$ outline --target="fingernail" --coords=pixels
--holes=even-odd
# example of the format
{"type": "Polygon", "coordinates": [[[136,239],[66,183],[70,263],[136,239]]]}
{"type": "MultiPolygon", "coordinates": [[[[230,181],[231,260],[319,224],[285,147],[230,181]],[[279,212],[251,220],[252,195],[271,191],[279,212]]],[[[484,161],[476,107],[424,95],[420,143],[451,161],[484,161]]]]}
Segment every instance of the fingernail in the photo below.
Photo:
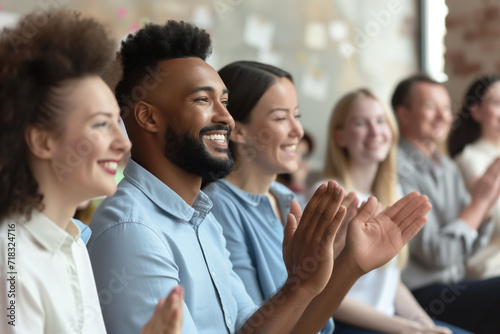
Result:
{"type": "Polygon", "coordinates": [[[318,189],[320,190],[324,190],[326,187],[326,185],[325,184],[321,184],[318,189]]]}
{"type": "Polygon", "coordinates": [[[335,184],[334,186],[334,183],[331,181],[328,182],[328,187],[330,188],[334,188],[335,184]]]}
{"type": "Polygon", "coordinates": [[[340,194],[341,190],[341,187],[337,187],[335,191],[335,194],[338,194],[336,195],[340,194]]]}

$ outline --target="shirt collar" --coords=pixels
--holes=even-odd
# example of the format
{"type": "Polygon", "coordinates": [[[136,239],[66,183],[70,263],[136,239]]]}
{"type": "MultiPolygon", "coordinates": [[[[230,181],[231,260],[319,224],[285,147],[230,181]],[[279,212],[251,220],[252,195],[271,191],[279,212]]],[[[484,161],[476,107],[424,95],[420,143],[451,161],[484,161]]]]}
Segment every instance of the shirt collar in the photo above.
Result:
{"type": "Polygon", "coordinates": [[[124,170],[124,178],[142,192],[154,203],[169,214],[185,221],[190,221],[196,211],[198,217],[205,217],[212,207],[212,203],[208,196],[200,190],[194,202],[193,206],[188,205],[177,193],[143,167],[130,158],[124,170]]]}
{"type": "Polygon", "coordinates": [[[72,242],[77,242],[80,237],[80,230],[76,223],[72,220],[69,221],[65,230],[58,226],[46,216],[37,210],[32,210],[31,217],[29,221],[23,223],[23,226],[33,238],[39,242],[42,246],[52,253],[55,253],[66,244],[70,244],[72,242]]]}
{"type": "MultiPolygon", "coordinates": [[[[261,200],[265,198],[267,199],[267,195],[255,194],[249,193],[235,186],[225,179],[218,180],[223,187],[225,187],[233,193],[242,201],[247,203],[253,206],[258,206],[261,200]]],[[[288,213],[291,201],[294,197],[293,193],[285,186],[276,182],[273,182],[270,187],[270,192],[275,195],[278,202],[279,207],[284,209],[288,213]]]]}

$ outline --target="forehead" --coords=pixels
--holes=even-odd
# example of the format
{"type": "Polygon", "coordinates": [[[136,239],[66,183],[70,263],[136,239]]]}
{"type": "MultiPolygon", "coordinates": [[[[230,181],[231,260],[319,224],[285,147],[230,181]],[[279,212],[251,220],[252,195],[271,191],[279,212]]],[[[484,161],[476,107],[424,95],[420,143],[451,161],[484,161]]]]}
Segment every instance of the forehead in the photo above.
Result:
{"type": "Polygon", "coordinates": [[[417,82],[412,88],[410,96],[410,102],[422,102],[424,103],[430,100],[439,101],[449,103],[450,99],[448,92],[445,87],[439,84],[430,83],[426,82],[417,82]]]}
{"type": "Polygon", "coordinates": [[[159,65],[165,79],[159,86],[163,93],[167,93],[172,90],[175,90],[176,94],[180,94],[183,96],[188,95],[194,88],[204,86],[210,87],[214,88],[217,93],[221,93],[225,89],[225,85],[216,71],[202,59],[194,57],[189,57],[187,58],[179,58],[161,61],[159,65]]]}
{"type": "Polygon", "coordinates": [[[375,99],[371,97],[367,96],[361,96],[354,100],[350,108],[348,113],[347,118],[350,118],[360,116],[365,116],[385,114],[382,105],[375,99]]]}

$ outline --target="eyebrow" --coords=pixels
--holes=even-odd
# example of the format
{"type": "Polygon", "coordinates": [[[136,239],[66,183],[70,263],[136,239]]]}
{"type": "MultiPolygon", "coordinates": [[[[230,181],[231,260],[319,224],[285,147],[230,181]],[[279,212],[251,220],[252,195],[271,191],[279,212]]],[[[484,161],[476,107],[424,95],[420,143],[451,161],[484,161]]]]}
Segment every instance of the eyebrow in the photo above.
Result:
{"type": "MultiPolygon", "coordinates": [[[[209,86],[201,86],[195,88],[188,93],[188,96],[194,94],[198,92],[203,91],[215,92],[215,90],[213,87],[209,86]]],[[[226,88],[224,89],[223,90],[223,94],[228,94],[229,92],[230,91],[226,88]]]]}
{"type": "Polygon", "coordinates": [[[89,116],[88,119],[91,119],[97,116],[103,115],[111,118],[113,117],[113,114],[110,112],[103,111],[99,111],[89,116]]]}
{"type": "MultiPolygon", "coordinates": [[[[269,111],[268,114],[270,114],[277,111],[283,111],[287,112],[291,110],[288,108],[276,107],[278,108],[274,108],[269,111]]],[[[299,105],[298,105],[292,110],[296,110],[299,109],[299,105]]]]}

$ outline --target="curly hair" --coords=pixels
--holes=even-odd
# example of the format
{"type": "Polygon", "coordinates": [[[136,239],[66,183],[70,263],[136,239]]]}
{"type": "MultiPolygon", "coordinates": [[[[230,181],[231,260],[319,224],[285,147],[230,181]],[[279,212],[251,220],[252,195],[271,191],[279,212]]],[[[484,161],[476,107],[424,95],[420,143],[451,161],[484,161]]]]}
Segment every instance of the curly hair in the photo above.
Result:
{"type": "Polygon", "coordinates": [[[65,115],[68,111],[65,107],[65,96],[61,96],[60,88],[70,80],[101,74],[108,64],[113,60],[116,49],[116,42],[101,24],[92,19],[82,18],[79,13],[63,10],[33,13],[23,17],[14,28],[4,28],[0,35],[0,179],[2,186],[0,190],[0,221],[9,216],[17,214],[29,217],[33,208],[42,209],[43,195],[38,192],[38,185],[29,166],[28,155],[29,150],[24,137],[27,127],[33,124],[57,134],[63,132],[65,115]]]}
{"type": "Polygon", "coordinates": [[[143,98],[147,89],[147,84],[143,84],[145,79],[154,71],[158,71],[158,62],[165,60],[189,57],[196,57],[205,60],[212,53],[210,36],[206,31],[184,21],[169,20],[165,24],[161,25],[149,23],[134,34],[129,34],[122,43],[116,61],[122,64],[123,76],[116,86],[115,93],[124,119],[135,103],[143,98]]]}

